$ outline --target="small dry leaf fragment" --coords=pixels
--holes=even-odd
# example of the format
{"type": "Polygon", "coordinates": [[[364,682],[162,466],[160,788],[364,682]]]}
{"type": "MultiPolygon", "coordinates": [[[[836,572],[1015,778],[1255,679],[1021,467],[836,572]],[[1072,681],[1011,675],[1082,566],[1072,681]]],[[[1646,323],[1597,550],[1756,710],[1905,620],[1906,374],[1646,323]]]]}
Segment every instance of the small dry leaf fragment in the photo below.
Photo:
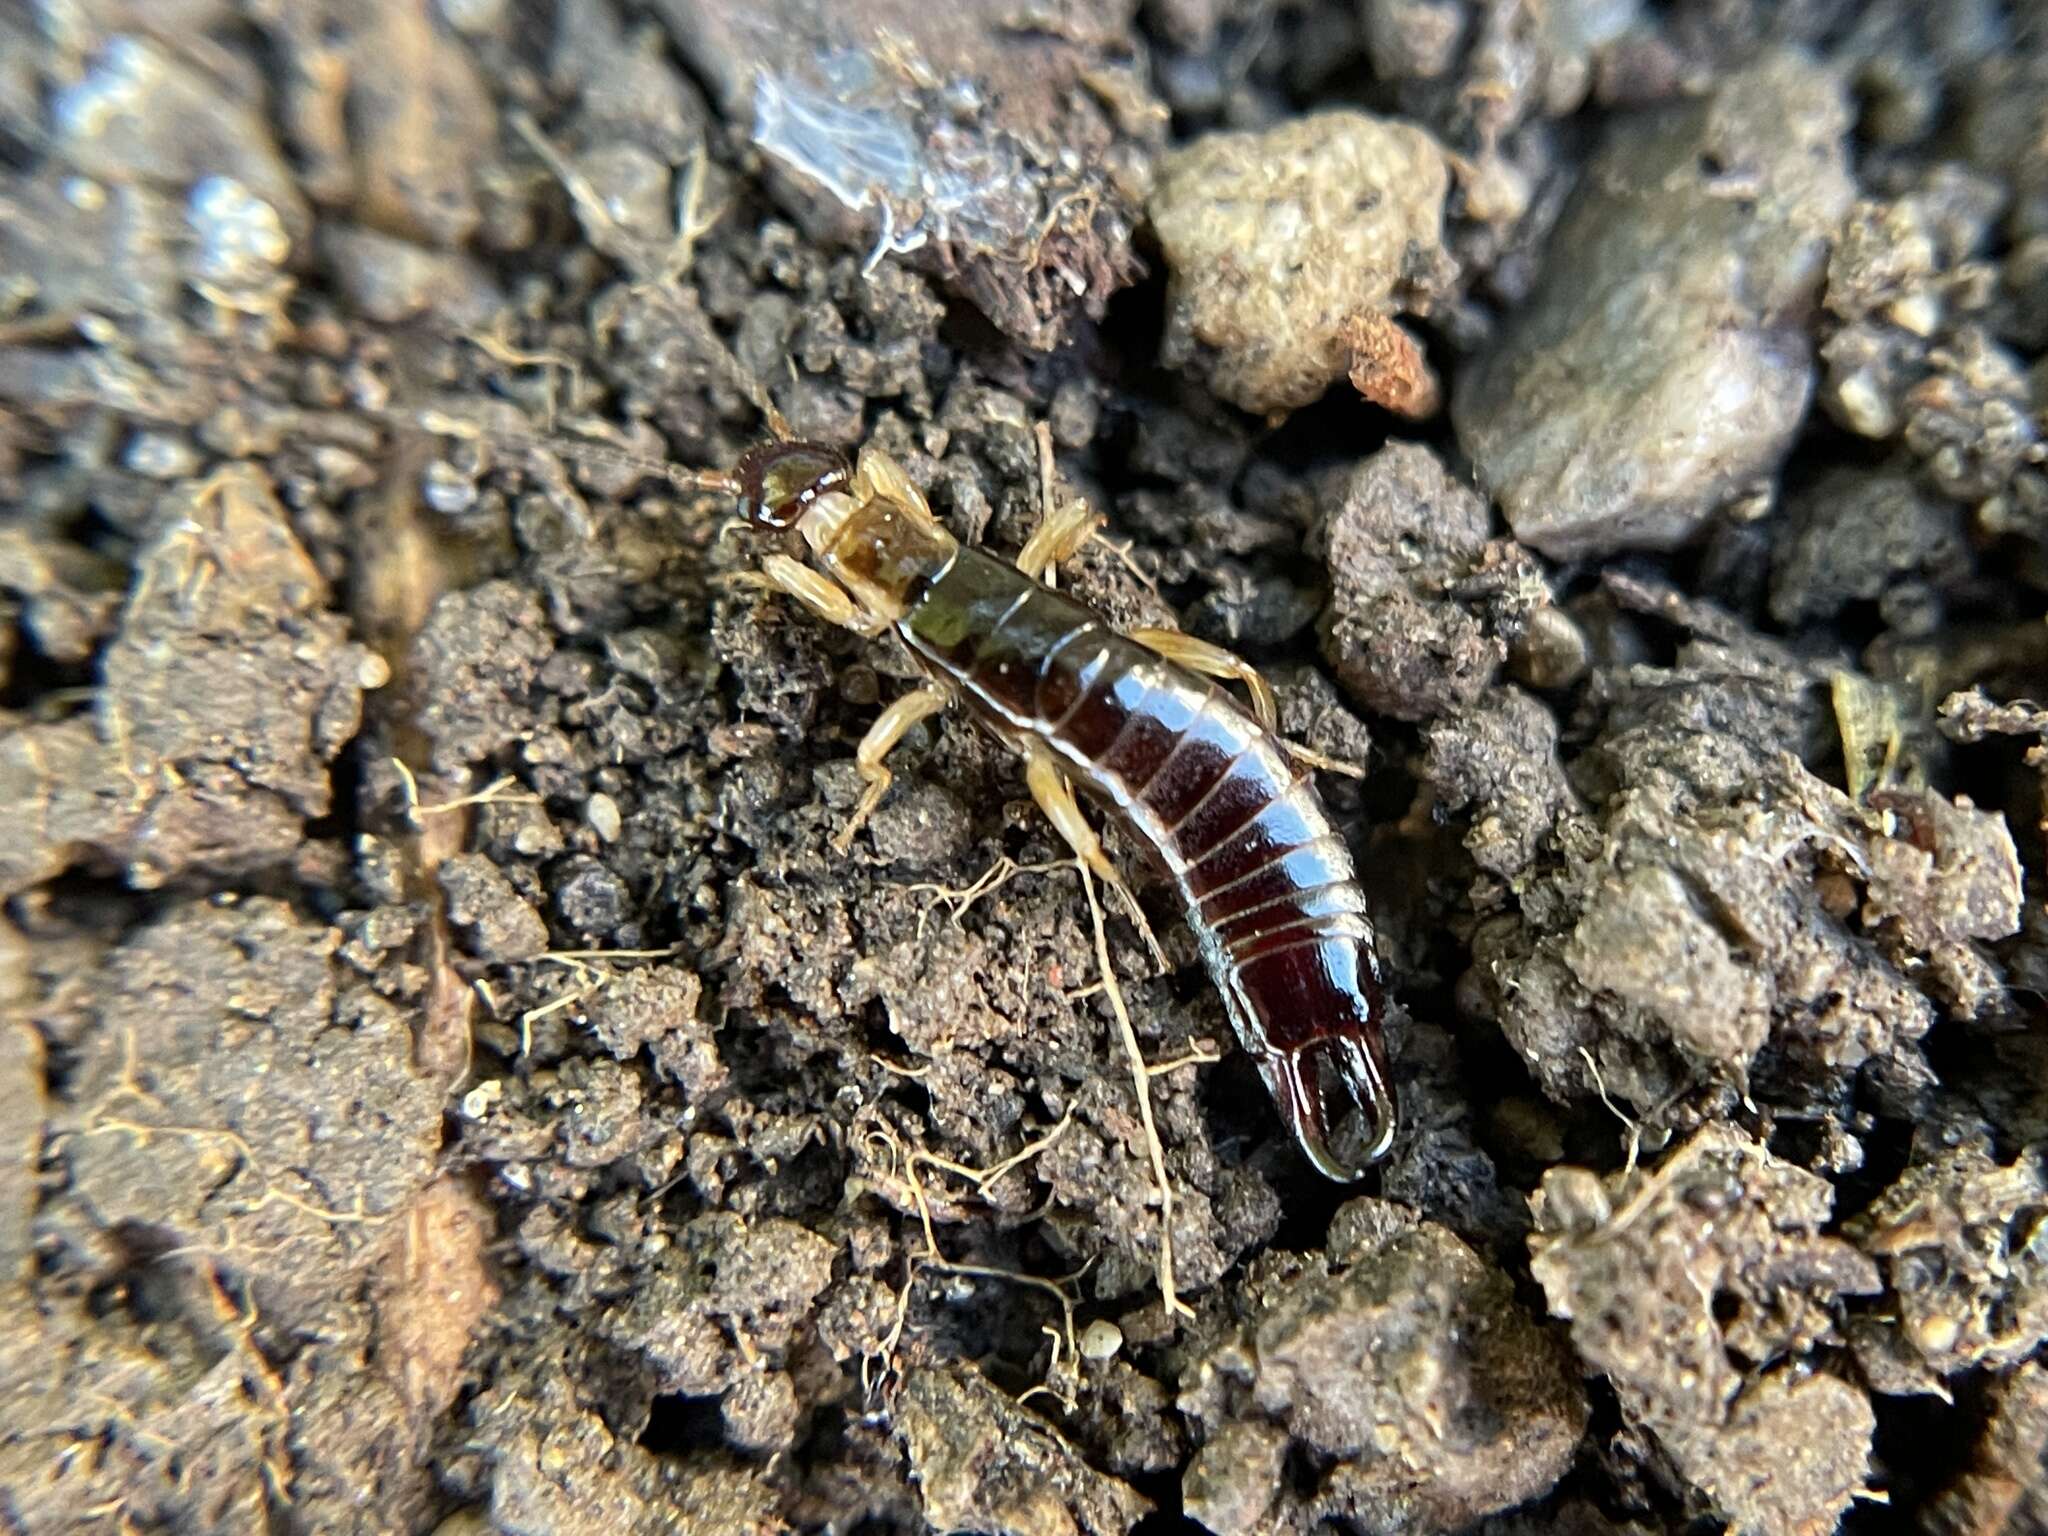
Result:
{"type": "Polygon", "coordinates": [[[1412,420],[1425,420],[1437,414],[1443,404],[1440,382],[1411,333],[1385,314],[1364,310],[1346,320],[1342,334],[1351,351],[1349,380],[1367,401],[1412,420]]]}

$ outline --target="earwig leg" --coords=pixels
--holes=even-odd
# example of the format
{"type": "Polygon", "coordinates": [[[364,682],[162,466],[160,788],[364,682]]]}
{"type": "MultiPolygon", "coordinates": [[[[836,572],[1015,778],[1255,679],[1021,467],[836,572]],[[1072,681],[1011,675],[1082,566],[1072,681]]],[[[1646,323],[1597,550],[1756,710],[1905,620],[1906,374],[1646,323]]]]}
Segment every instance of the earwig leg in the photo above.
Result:
{"type": "Polygon", "coordinates": [[[1074,500],[1049,509],[1044,519],[1017,556],[1016,567],[1033,580],[1042,580],[1051,567],[1077,554],[1105,521],[1082,501],[1074,500]]]}
{"type": "Polygon", "coordinates": [[[1127,637],[1168,660],[1203,676],[1241,683],[1247,689],[1251,710],[1261,726],[1271,734],[1278,735],[1278,703],[1276,694],[1264,677],[1249,663],[1228,650],[1177,630],[1144,626],[1127,632],[1127,637]]]}
{"type": "Polygon", "coordinates": [[[746,573],[734,579],[744,581],[751,577],[760,584],[794,598],[825,621],[872,638],[887,627],[888,621],[864,611],[847,591],[827,577],[785,554],[771,553],[762,559],[760,573],[746,573]]]}
{"type": "Polygon", "coordinates": [[[1279,745],[1291,756],[1313,769],[1355,779],[1362,779],[1366,777],[1365,769],[1356,764],[1329,757],[1284,736],[1278,736],[1279,745]]]}
{"type": "Polygon", "coordinates": [[[1042,421],[1034,429],[1039,467],[1042,521],[1015,561],[1019,570],[1034,581],[1043,580],[1048,587],[1057,587],[1057,564],[1075,555],[1104,523],[1082,500],[1062,501],[1056,489],[1055,461],[1050,426],[1042,421]]]}
{"type": "Polygon", "coordinates": [[[946,708],[953,700],[950,690],[930,683],[896,699],[882,713],[866,733],[857,750],[857,764],[867,787],[848,822],[834,839],[835,850],[843,854],[885,795],[893,776],[883,760],[913,726],[946,708]]]}
{"type": "Polygon", "coordinates": [[[1049,754],[1035,749],[1027,755],[1026,780],[1036,803],[1085,865],[1116,892],[1161,969],[1167,969],[1167,960],[1137,900],[1107,857],[1094,830],[1086,821],[1069,782],[1049,754]]]}
{"type": "Polygon", "coordinates": [[[1270,684],[1252,665],[1230,651],[1176,630],[1147,627],[1130,630],[1127,636],[1162,657],[1201,675],[1240,683],[1246,688],[1254,718],[1293,756],[1313,768],[1352,777],[1364,776],[1358,766],[1330,758],[1285,738],[1279,731],[1277,698],[1270,684]]]}

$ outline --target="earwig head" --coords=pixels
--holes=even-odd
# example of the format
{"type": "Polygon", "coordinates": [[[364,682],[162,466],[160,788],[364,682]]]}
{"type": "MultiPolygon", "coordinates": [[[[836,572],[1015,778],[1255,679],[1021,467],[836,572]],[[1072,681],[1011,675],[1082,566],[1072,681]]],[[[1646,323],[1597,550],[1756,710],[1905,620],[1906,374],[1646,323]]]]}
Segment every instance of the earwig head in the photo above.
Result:
{"type": "Polygon", "coordinates": [[[739,488],[741,516],[757,527],[779,531],[793,527],[818,497],[846,486],[852,475],[852,466],[844,454],[832,448],[812,443],[779,441],[757,445],[742,454],[731,475],[739,488]]]}
{"type": "Polygon", "coordinates": [[[1383,1060],[1362,1041],[1350,1035],[1328,1035],[1289,1051],[1274,1051],[1262,1066],[1284,1118],[1308,1158],[1323,1175],[1340,1182],[1356,1181],[1390,1149],[1396,1126],[1396,1105],[1383,1060]]]}

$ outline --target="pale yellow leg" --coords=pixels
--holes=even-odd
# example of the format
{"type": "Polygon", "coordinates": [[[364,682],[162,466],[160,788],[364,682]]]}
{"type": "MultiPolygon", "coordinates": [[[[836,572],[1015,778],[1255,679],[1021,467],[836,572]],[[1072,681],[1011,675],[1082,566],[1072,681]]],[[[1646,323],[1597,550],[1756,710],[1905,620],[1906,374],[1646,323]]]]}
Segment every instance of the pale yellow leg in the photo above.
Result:
{"type": "Polygon", "coordinates": [[[931,683],[902,696],[886,707],[864,736],[857,750],[857,764],[867,786],[849,821],[833,841],[836,851],[846,853],[853,839],[885,795],[893,776],[883,760],[914,725],[944,709],[953,700],[949,690],[931,683]]]}
{"type": "Polygon", "coordinates": [[[1228,650],[1174,629],[1143,627],[1128,631],[1128,637],[1163,657],[1201,675],[1241,683],[1249,694],[1251,710],[1262,727],[1270,733],[1278,735],[1278,703],[1273,688],[1253,666],[1228,650]]]}
{"type": "Polygon", "coordinates": [[[1050,426],[1040,421],[1035,430],[1039,468],[1042,521],[1017,558],[1016,565],[1029,579],[1057,587],[1056,564],[1074,556],[1104,522],[1080,499],[1062,503],[1057,490],[1055,461],[1050,426]]]}
{"type": "Polygon", "coordinates": [[[1162,971],[1168,964],[1148,921],[1129,889],[1107,857],[1094,830],[1085,819],[1071,786],[1054,759],[1041,748],[1029,751],[1026,762],[1026,780],[1035,801],[1077,856],[1098,876],[1118,894],[1162,971]]]}
{"type": "Polygon", "coordinates": [[[733,585],[756,585],[791,596],[820,619],[872,638],[888,627],[888,619],[865,612],[849,593],[829,578],[786,554],[772,553],[763,558],[759,572],[739,572],[726,579],[733,585]]]}
{"type": "Polygon", "coordinates": [[[1144,627],[1130,630],[1127,636],[1168,660],[1204,676],[1240,683],[1246,688],[1254,717],[1288,752],[1312,767],[1353,777],[1363,777],[1362,768],[1330,758],[1284,738],[1278,728],[1278,699],[1269,682],[1249,663],[1228,650],[1176,630],[1144,627]]]}
{"type": "Polygon", "coordinates": [[[1103,524],[1104,520],[1083,501],[1075,500],[1049,508],[1044,519],[1017,556],[1016,567],[1033,580],[1048,579],[1047,574],[1052,567],[1076,554],[1103,524]]]}

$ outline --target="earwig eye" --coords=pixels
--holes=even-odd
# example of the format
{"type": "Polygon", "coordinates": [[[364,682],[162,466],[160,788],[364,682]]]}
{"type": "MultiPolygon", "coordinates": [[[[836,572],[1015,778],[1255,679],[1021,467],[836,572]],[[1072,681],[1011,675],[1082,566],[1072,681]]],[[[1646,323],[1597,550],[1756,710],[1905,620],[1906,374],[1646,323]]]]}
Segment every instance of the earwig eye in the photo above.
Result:
{"type": "Polygon", "coordinates": [[[740,514],[756,526],[779,530],[791,528],[819,496],[847,484],[853,471],[845,456],[834,449],[817,444],[776,442],[758,445],[743,454],[732,472],[740,487],[740,514]]]}
{"type": "Polygon", "coordinates": [[[1276,1098],[1306,1156],[1325,1176],[1343,1183],[1357,1180],[1390,1149],[1396,1124],[1394,1097],[1377,1064],[1359,1042],[1343,1036],[1327,1036],[1280,1056],[1274,1063],[1276,1098]]]}

